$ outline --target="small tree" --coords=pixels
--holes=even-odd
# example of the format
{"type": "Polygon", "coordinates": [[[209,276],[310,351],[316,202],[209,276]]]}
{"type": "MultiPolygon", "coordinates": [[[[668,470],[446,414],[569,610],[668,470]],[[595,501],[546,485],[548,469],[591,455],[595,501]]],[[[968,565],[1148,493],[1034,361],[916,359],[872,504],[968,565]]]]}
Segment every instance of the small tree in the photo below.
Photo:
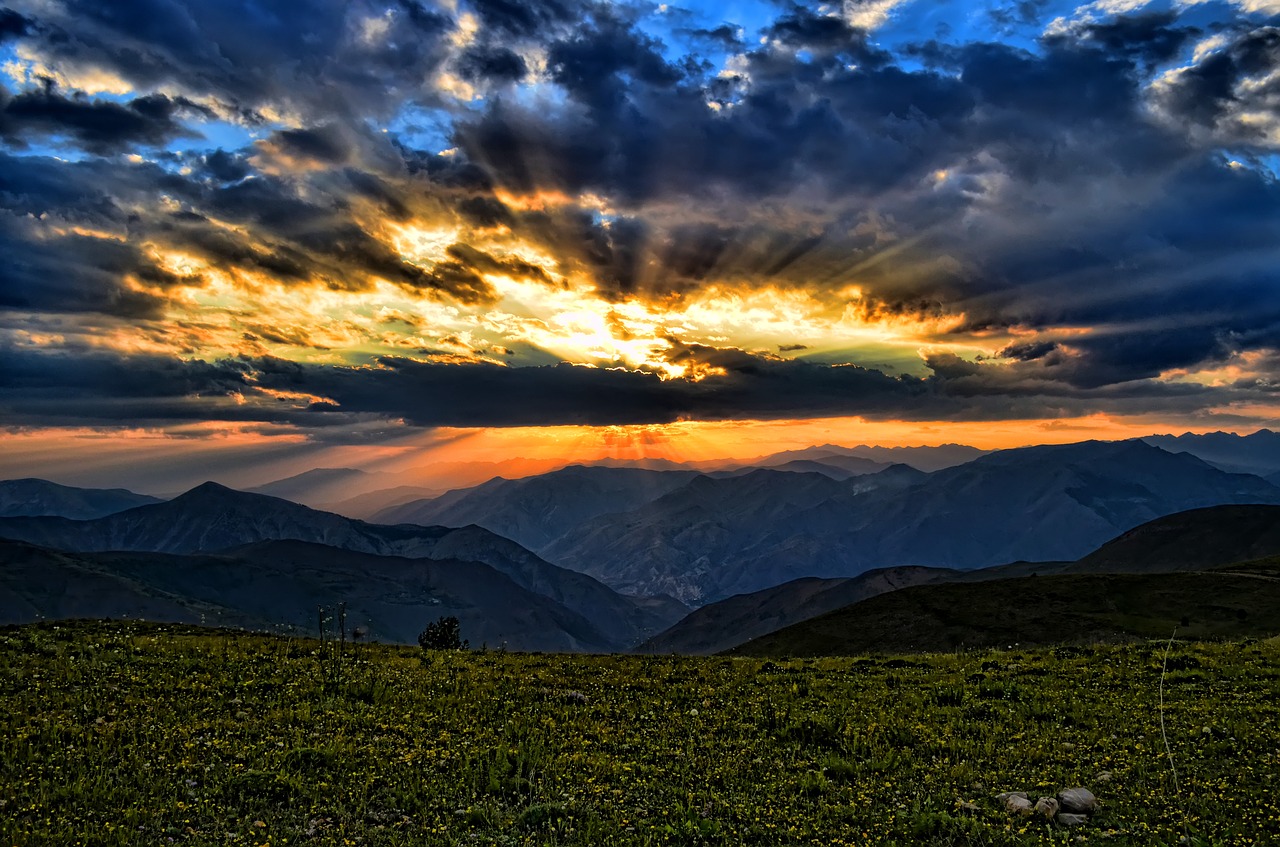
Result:
{"type": "Polygon", "coordinates": [[[460,634],[460,622],[456,616],[443,616],[434,622],[428,623],[425,629],[418,635],[418,643],[425,650],[458,650],[467,649],[469,642],[461,639],[460,634]]]}

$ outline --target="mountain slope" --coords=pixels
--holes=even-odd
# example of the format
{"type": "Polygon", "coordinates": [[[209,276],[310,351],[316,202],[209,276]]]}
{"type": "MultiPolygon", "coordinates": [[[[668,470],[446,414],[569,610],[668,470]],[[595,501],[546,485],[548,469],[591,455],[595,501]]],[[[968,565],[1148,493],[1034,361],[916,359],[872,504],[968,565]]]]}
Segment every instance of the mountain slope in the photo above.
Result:
{"type": "Polygon", "coordinates": [[[1280,579],[1223,571],[1150,575],[1066,575],[1022,578],[981,583],[958,583],[918,586],[884,594],[758,638],[726,652],[735,655],[766,656],[854,655],[872,653],[937,652],[966,648],[1025,647],[1167,637],[1177,625],[1179,637],[1191,639],[1273,635],[1280,631],[1280,579]]]}
{"type": "Polygon", "coordinates": [[[789,525],[793,516],[843,492],[846,484],[817,473],[793,473],[762,469],[741,476],[722,478],[696,477],[682,487],[638,509],[623,514],[603,516],[583,523],[541,550],[549,560],[591,574],[622,591],[639,594],[667,594],[694,605],[801,577],[832,575],[807,554],[790,556],[780,567],[750,571],[744,583],[738,565],[761,535],[789,525]]]}
{"type": "Polygon", "coordinates": [[[372,638],[412,644],[425,624],[443,615],[457,615],[464,634],[473,643],[523,650],[572,651],[609,649],[609,641],[581,616],[547,598],[527,590],[493,569],[473,562],[371,556],[303,542],[279,541],[254,544],[220,556],[152,553],[62,553],[15,542],[0,542],[0,620],[13,624],[43,618],[130,616],[158,620],[272,628],[291,626],[306,631],[314,628],[316,606],[346,602],[349,626],[366,625],[372,638]]]}
{"type": "Polygon", "coordinates": [[[56,516],[77,519],[93,519],[147,504],[163,502],[158,498],[134,493],[125,489],[89,489],[66,486],[40,479],[27,478],[0,481],[0,517],[35,516],[56,516]]]}
{"type": "Polygon", "coordinates": [[[1280,505],[1227,505],[1186,511],[1150,521],[1119,536],[1070,566],[1067,571],[1086,573],[1109,572],[1164,572],[1180,570],[1199,570],[1215,566],[1280,554],[1280,505]]]}
{"type": "Polygon", "coordinates": [[[538,550],[573,527],[601,515],[631,510],[660,497],[697,475],[691,471],[656,471],[634,468],[591,467],[575,465],[538,476],[514,480],[496,478],[474,488],[451,491],[430,500],[412,502],[380,512],[376,519],[390,523],[410,523],[459,527],[474,524],[516,541],[532,550],[538,550]]]}
{"type": "Polygon", "coordinates": [[[640,645],[634,652],[657,654],[711,655],[787,626],[889,591],[939,580],[955,571],[913,567],[901,567],[871,571],[857,577],[831,579],[803,578],[757,592],[739,595],[696,609],[669,629],[640,645]]]}
{"type": "Polygon", "coordinates": [[[687,603],[702,604],[806,576],[829,577],[854,576],[872,568],[907,564],[972,569],[1013,561],[1073,561],[1120,533],[1154,518],[1193,508],[1228,503],[1280,503],[1280,489],[1254,476],[1225,473],[1188,454],[1172,454],[1137,441],[1081,443],[1000,451],[920,478],[898,477],[895,484],[874,485],[881,473],[838,482],[816,474],[789,474],[765,470],[727,479],[696,478],[681,488],[632,512],[586,522],[540,551],[550,560],[593,575],[621,590],[637,593],[669,593],[687,603]]]}
{"type": "Polygon", "coordinates": [[[379,489],[337,501],[317,503],[315,508],[352,518],[374,522],[377,514],[393,507],[419,500],[429,500],[446,492],[442,490],[412,485],[402,485],[389,488],[379,489]]]}
{"type": "Polygon", "coordinates": [[[698,608],[668,629],[636,648],[634,652],[706,655],[722,652],[755,638],[881,594],[913,586],[952,582],[974,582],[1060,573],[1071,564],[1064,562],[1020,562],[970,571],[910,566],[901,566],[868,571],[856,577],[831,579],[803,578],[756,592],[738,595],[698,608]]]}
{"type": "Polygon", "coordinates": [[[630,646],[670,625],[687,611],[673,604],[655,605],[619,595],[591,577],[554,566],[514,542],[477,527],[457,529],[408,525],[384,526],[345,518],[279,499],[232,490],[209,482],[167,502],[143,507],[85,522],[56,518],[0,518],[0,535],[50,548],[72,551],[129,551],[183,553],[220,551],[262,541],[299,540],[373,555],[476,561],[494,568],[527,589],[542,594],[584,616],[617,646],[630,646]]]}

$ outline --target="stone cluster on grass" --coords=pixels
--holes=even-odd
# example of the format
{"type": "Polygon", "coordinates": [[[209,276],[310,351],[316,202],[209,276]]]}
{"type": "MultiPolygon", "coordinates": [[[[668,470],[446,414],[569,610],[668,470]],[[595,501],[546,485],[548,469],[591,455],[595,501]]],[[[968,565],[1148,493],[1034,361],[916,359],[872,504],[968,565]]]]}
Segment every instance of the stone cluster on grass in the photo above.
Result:
{"type": "Polygon", "coordinates": [[[1052,821],[1064,827],[1075,827],[1087,823],[1090,817],[1098,809],[1098,798],[1085,787],[1075,787],[1062,789],[1053,797],[1041,796],[1034,803],[1026,792],[1007,792],[999,794],[996,798],[1010,814],[1032,816],[1048,821],[1052,821]]]}

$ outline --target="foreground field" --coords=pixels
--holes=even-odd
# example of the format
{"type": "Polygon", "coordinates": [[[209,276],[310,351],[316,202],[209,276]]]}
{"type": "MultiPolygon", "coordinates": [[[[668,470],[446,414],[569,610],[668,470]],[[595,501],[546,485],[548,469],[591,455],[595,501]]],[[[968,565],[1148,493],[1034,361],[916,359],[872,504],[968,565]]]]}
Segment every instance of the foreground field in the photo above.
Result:
{"type": "Polygon", "coordinates": [[[802,661],[447,653],[366,646],[340,656],[320,642],[151,625],[93,623],[0,630],[0,841],[7,845],[230,844],[437,845],[862,844],[1178,844],[1267,844],[1280,830],[1280,650],[1274,642],[1175,645],[1168,662],[1164,717],[1180,783],[1177,793],[1161,736],[1158,701],[1164,645],[802,661]],[[1087,825],[1070,831],[1008,815],[994,798],[1001,791],[1046,794],[1075,784],[1091,787],[1104,805],[1087,825]]]}

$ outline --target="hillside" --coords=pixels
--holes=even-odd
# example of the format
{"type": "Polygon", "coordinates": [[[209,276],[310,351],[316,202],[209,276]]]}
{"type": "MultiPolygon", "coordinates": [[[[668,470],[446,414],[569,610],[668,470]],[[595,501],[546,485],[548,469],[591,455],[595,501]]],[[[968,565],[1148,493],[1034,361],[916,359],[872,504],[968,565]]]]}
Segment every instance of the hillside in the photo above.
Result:
{"type": "Polygon", "coordinates": [[[882,593],[947,578],[957,572],[947,570],[912,567],[899,567],[872,571],[853,578],[834,579],[802,578],[756,592],[734,596],[696,609],[669,629],[640,645],[634,652],[656,654],[711,655],[800,621],[808,619],[882,593]]]}
{"type": "Polygon", "coordinates": [[[1230,505],[1192,510],[1171,515],[1146,523],[1119,536],[1070,566],[1068,571],[1086,573],[1109,572],[1160,572],[1180,570],[1197,570],[1230,563],[1280,554],[1280,506],[1264,505],[1230,505]]]}
{"type": "Polygon", "coordinates": [[[884,594],[771,633],[725,652],[732,655],[763,656],[808,656],[951,651],[958,649],[1007,648],[1140,640],[1170,635],[1176,626],[1181,637],[1195,639],[1253,637],[1280,635],[1280,579],[1230,572],[1196,572],[1153,575],[1062,575],[1029,577],[980,583],[958,583],[918,586],[884,594]]]}
{"type": "Polygon", "coordinates": [[[1020,562],[1007,565],[968,571],[907,566],[871,570],[856,577],[830,579],[802,578],[756,592],[734,596],[697,608],[671,627],[635,649],[636,653],[672,653],[688,655],[708,655],[724,651],[757,637],[884,593],[912,586],[948,582],[976,582],[1062,572],[1070,562],[1020,562]]]}
{"type": "Polygon", "coordinates": [[[542,651],[606,651],[615,646],[583,617],[548,598],[528,590],[488,566],[474,562],[373,556],[297,541],[262,542],[217,556],[152,553],[62,553],[15,542],[0,542],[0,623],[23,623],[43,619],[90,618],[128,618],[314,633],[317,607],[347,603],[349,626],[366,626],[372,639],[412,644],[426,623],[446,614],[459,617],[464,635],[478,645],[542,651]]]}

